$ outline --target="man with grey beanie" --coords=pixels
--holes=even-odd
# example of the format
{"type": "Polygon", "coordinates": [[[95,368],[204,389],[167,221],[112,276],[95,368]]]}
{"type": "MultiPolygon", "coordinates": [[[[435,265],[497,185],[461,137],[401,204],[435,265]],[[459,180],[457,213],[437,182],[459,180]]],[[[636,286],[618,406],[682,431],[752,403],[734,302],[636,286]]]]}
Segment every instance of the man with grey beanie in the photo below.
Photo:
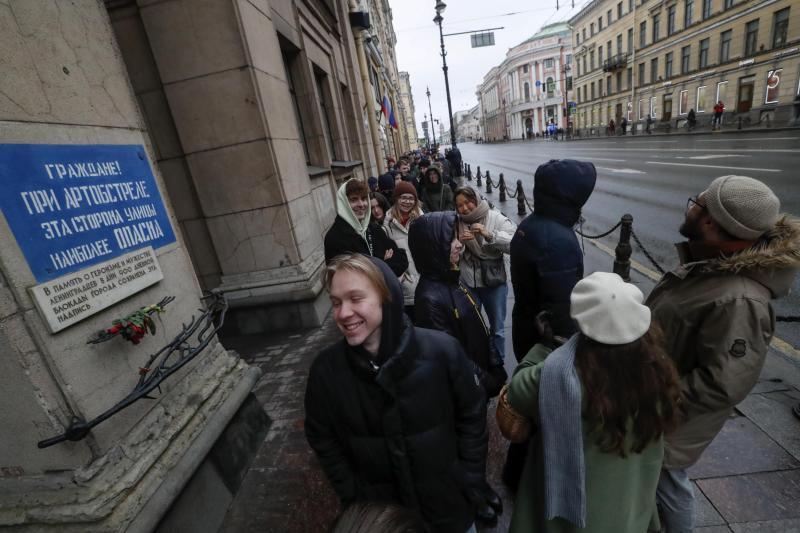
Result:
{"type": "Polygon", "coordinates": [[[758,380],[774,330],[775,322],[771,301],[788,293],[800,264],[800,220],[780,213],[780,202],[770,188],[756,179],[733,175],[716,178],[700,195],[689,198],[680,233],[689,240],[676,244],[681,264],[663,277],[650,294],[647,303],[665,333],[666,351],[675,361],[680,377],[682,421],[676,430],[666,436],[666,448],[657,497],[664,530],[669,533],[691,532],[693,523],[694,494],[686,470],[695,463],[723,426],[734,406],[745,398],[758,380]]]}

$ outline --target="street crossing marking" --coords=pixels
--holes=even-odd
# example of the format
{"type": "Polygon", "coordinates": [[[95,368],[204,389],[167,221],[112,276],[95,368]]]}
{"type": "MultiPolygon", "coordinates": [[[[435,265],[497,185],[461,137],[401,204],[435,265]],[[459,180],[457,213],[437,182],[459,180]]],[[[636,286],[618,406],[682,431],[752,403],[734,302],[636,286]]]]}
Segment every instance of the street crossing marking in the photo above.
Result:
{"type": "MultiPolygon", "coordinates": [[[[773,335],[771,343],[771,347],[785,356],[800,363],[800,351],[789,343],[773,335]]],[[[630,263],[632,268],[653,281],[657,282],[661,279],[661,275],[655,271],[646,267],[637,261],[631,258],[630,263]]],[[[611,248],[600,242],[595,240],[589,240],[589,243],[613,258],[616,258],[615,251],[611,248]]]]}
{"type": "Polygon", "coordinates": [[[736,154],[720,154],[716,155],[689,156],[688,159],[699,160],[704,160],[724,158],[735,157],[751,157],[746,155],[736,154]]]}
{"type": "Polygon", "coordinates": [[[637,169],[621,168],[622,169],[614,168],[602,167],[596,166],[595,168],[598,170],[603,170],[617,173],[630,174],[645,174],[646,172],[637,169]]]}
{"type": "MultiPolygon", "coordinates": [[[[629,152],[633,151],[650,152],[656,151],[663,152],[729,152],[730,148],[719,149],[705,148],[655,148],[651,149],[641,148],[614,148],[608,147],[606,148],[581,148],[581,151],[599,151],[603,152],[618,151],[629,152]]],[[[797,153],[797,149],[776,149],[764,148],[762,149],[737,149],[737,152],[772,153],[797,153]]]]}
{"type": "Polygon", "coordinates": [[[674,166],[682,166],[706,168],[727,169],[764,172],[782,172],[782,170],[778,169],[746,168],[748,167],[729,166],[707,165],[688,163],[674,163],[666,162],[646,161],[647,164],[665,165],[674,166]]]}
{"type": "Polygon", "coordinates": [[[710,139],[698,140],[695,142],[754,142],[752,141],[761,142],[771,140],[800,140],[800,137],[772,137],[774,138],[740,139],[710,139]]]}

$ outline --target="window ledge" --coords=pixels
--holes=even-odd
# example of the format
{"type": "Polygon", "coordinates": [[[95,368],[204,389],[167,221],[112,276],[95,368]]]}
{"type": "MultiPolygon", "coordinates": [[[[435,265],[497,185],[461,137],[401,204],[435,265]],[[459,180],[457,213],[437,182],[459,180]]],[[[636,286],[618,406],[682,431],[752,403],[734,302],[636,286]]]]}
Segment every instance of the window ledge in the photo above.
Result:
{"type": "Polygon", "coordinates": [[[358,160],[346,161],[337,161],[335,160],[331,162],[331,168],[340,168],[349,169],[357,167],[362,165],[362,161],[358,160]]]}
{"type": "Polygon", "coordinates": [[[323,167],[319,167],[310,165],[307,165],[307,171],[309,175],[309,176],[313,177],[328,173],[329,169],[323,167]]]}

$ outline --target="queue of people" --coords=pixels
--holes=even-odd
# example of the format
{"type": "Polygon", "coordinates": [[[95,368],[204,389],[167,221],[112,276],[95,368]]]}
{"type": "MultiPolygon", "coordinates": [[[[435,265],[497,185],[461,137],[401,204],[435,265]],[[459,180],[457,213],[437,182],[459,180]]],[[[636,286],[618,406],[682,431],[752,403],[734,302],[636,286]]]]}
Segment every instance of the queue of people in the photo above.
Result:
{"type": "Polygon", "coordinates": [[[511,532],[691,532],[695,499],[687,472],[722,428],[732,409],[755,386],[775,327],[772,301],[788,293],[800,264],[800,220],[780,212],[780,201],[763,182],[743,176],[720,176],[688,201],[680,230],[686,241],[678,245],[680,266],[665,275],[646,299],[640,290],[614,274],[599,272],[584,277],[583,256],[573,229],[596,184],[596,168],[589,162],[555,159],[537,168],[534,180],[534,211],[517,226],[468,187],[455,187],[447,209],[443,197],[450,188],[437,165],[426,167],[416,188],[407,169],[385,203],[375,194],[371,211],[367,183],[352,179],[339,188],[336,221],[326,237],[326,284],[333,306],[333,318],[344,338],[318,355],[310,369],[306,398],[306,437],[347,511],[336,525],[361,520],[396,520],[410,531],[472,532],[478,524],[494,524],[503,502],[487,481],[487,401],[499,395],[497,418],[516,422],[499,427],[511,441],[502,479],[515,494],[511,532]],[[511,333],[517,366],[509,381],[503,363],[507,276],[504,255],[510,255],[510,278],[515,298],[511,333]],[[440,183],[438,199],[431,202],[430,186],[440,183]]]}

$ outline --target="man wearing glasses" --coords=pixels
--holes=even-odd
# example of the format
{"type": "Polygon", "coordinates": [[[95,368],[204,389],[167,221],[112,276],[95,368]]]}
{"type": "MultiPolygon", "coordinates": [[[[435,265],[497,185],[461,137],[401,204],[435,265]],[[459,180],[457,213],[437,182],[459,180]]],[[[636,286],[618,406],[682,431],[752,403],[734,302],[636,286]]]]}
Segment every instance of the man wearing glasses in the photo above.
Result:
{"type": "Polygon", "coordinates": [[[771,301],[787,294],[800,264],[800,220],[780,213],[780,201],[763,182],[743,176],[724,176],[716,179],[698,196],[689,198],[681,233],[688,240],[677,245],[681,265],[664,275],[646,301],[664,332],[666,353],[674,360],[680,376],[682,423],[665,437],[665,455],[657,496],[662,523],[667,533],[692,532],[694,500],[693,489],[686,470],[695,463],[723,426],[734,406],[744,399],[756,383],[763,365],[775,325],[771,301]]]}

